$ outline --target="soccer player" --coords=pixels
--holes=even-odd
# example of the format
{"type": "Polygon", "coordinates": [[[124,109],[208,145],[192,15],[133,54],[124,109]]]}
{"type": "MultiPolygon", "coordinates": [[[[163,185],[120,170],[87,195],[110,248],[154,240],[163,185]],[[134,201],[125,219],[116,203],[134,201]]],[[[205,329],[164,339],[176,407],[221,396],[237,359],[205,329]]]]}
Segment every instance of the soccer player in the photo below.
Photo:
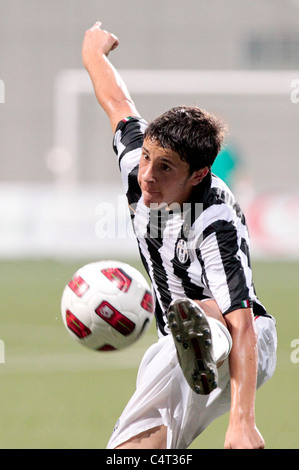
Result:
{"type": "Polygon", "coordinates": [[[97,22],[85,35],[82,48],[83,62],[91,78],[98,101],[108,115],[114,135],[114,149],[117,155],[125,191],[142,261],[151,279],[154,293],[158,340],[145,354],[138,372],[136,390],[117,423],[107,447],[112,448],[172,449],[187,448],[198,435],[215,419],[230,410],[230,417],[224,443],[224,448],[264,448],[265,442],[255,423],[255,391],[273,375],[276,363],[276,330],[274,318],[269,315],[255,294],[249,255],[249,238],[244,216],[232,193],[222,181],[211,173],[211,166],[221,148],[224,135],[224,126],[220,120],[198,107],[176,107],[166,112],[148,124],[141,118],[122,79],[108,58],[108,54],[120,44],[117,37],[101,28],[101,23],[97,22]]]}

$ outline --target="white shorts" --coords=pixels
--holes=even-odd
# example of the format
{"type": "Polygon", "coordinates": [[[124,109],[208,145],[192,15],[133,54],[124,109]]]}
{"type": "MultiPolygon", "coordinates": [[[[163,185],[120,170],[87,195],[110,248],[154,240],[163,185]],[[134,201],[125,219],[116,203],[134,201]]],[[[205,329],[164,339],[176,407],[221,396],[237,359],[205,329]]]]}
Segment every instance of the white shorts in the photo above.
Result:
{"type": "MultiPolygon", "coordinates": [[[[184,377],[178,362],[176,351],[172,336],[168,335],[160,339],[147,350],[141,362],[137,377],[136,390],[123,412],[116,425],[106,449],[112,449],[131,438],[149,429],[162,425],[167,426],[167,449],[187,449],[194,440],[213,420],[230,410],[230,378],[227,358],[219,369],[218,386],[210,395],[197,395],[190,388],[184,377]]],[[[275,321],[267,317],[257,317],[256,322],[258,333],[259,361],[257,387],[259,387],[273,375],[276,365],[276,355],[277,341],[275,321]]]]}

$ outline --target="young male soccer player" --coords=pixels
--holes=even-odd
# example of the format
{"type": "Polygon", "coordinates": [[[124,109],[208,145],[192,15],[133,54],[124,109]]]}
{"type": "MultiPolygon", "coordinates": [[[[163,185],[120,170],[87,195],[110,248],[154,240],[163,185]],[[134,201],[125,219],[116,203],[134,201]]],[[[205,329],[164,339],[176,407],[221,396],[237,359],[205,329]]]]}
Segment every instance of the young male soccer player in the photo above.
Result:
{"type": "Polygon", "coordinates": [[[106,56],[118,45],[117,37],[102,29],[98,21],[85,35],[82,50],[83,62],[91,78],[97,99],[109,117],[114,134],[114,144],[142,261],[151,279],[155,298],[155,310],[159,339],[146,353],[139,367],[136,390],[121,416],[108,444],[108,448],[176,449],[185,448],[217,417],[230,410],[230,417],[224,444],[225,448],[264,448],[264,440],[255,423],[255,390],[273,375],[276,362],[276,337],[275,322],[256,297],[250,264],[248,234],[245,219],[234,197],[226,185],[211,173],[210,168],[220,149],[224,133],[222,123],[212,115],[196,107],[179,107],[169,110],[148,125],[139,115],[123,81],[106,56]]]}

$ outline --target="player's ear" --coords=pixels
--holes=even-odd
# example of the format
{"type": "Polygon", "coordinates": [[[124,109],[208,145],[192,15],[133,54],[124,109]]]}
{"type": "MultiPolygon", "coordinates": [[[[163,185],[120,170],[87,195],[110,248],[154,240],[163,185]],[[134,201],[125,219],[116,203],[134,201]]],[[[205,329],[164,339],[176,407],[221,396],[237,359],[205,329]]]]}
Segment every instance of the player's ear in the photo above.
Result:
{"type": "Polygon", "coordinates": [[[192,185],[194,185],[194,186],[200,183],[207,174],[209,170],[209,168],[207,167],[205,167],[201,169],[193,172],[190,180],[192,185]]]}

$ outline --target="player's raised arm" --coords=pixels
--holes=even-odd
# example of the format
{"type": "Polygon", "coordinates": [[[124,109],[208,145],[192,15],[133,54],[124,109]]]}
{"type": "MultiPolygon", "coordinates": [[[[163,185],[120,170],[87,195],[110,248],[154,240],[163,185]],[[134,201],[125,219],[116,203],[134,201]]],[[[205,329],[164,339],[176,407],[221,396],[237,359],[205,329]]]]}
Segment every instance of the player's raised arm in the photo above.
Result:
{"type": "Polygon", "coordinates": [[[139,115],[132,100],[125,84],[120,75],[108,59],[108,54],[118,46],[119,42],[118,38],[113,34],[101,29],[101,23],[97,22],[93,27],[86,31],[82,47],[82,55],[83,63],[91,78],[97,99],[109,118],[113,132],[114,132],[119,121],[128,116],[137,116],[139,115]]]}

